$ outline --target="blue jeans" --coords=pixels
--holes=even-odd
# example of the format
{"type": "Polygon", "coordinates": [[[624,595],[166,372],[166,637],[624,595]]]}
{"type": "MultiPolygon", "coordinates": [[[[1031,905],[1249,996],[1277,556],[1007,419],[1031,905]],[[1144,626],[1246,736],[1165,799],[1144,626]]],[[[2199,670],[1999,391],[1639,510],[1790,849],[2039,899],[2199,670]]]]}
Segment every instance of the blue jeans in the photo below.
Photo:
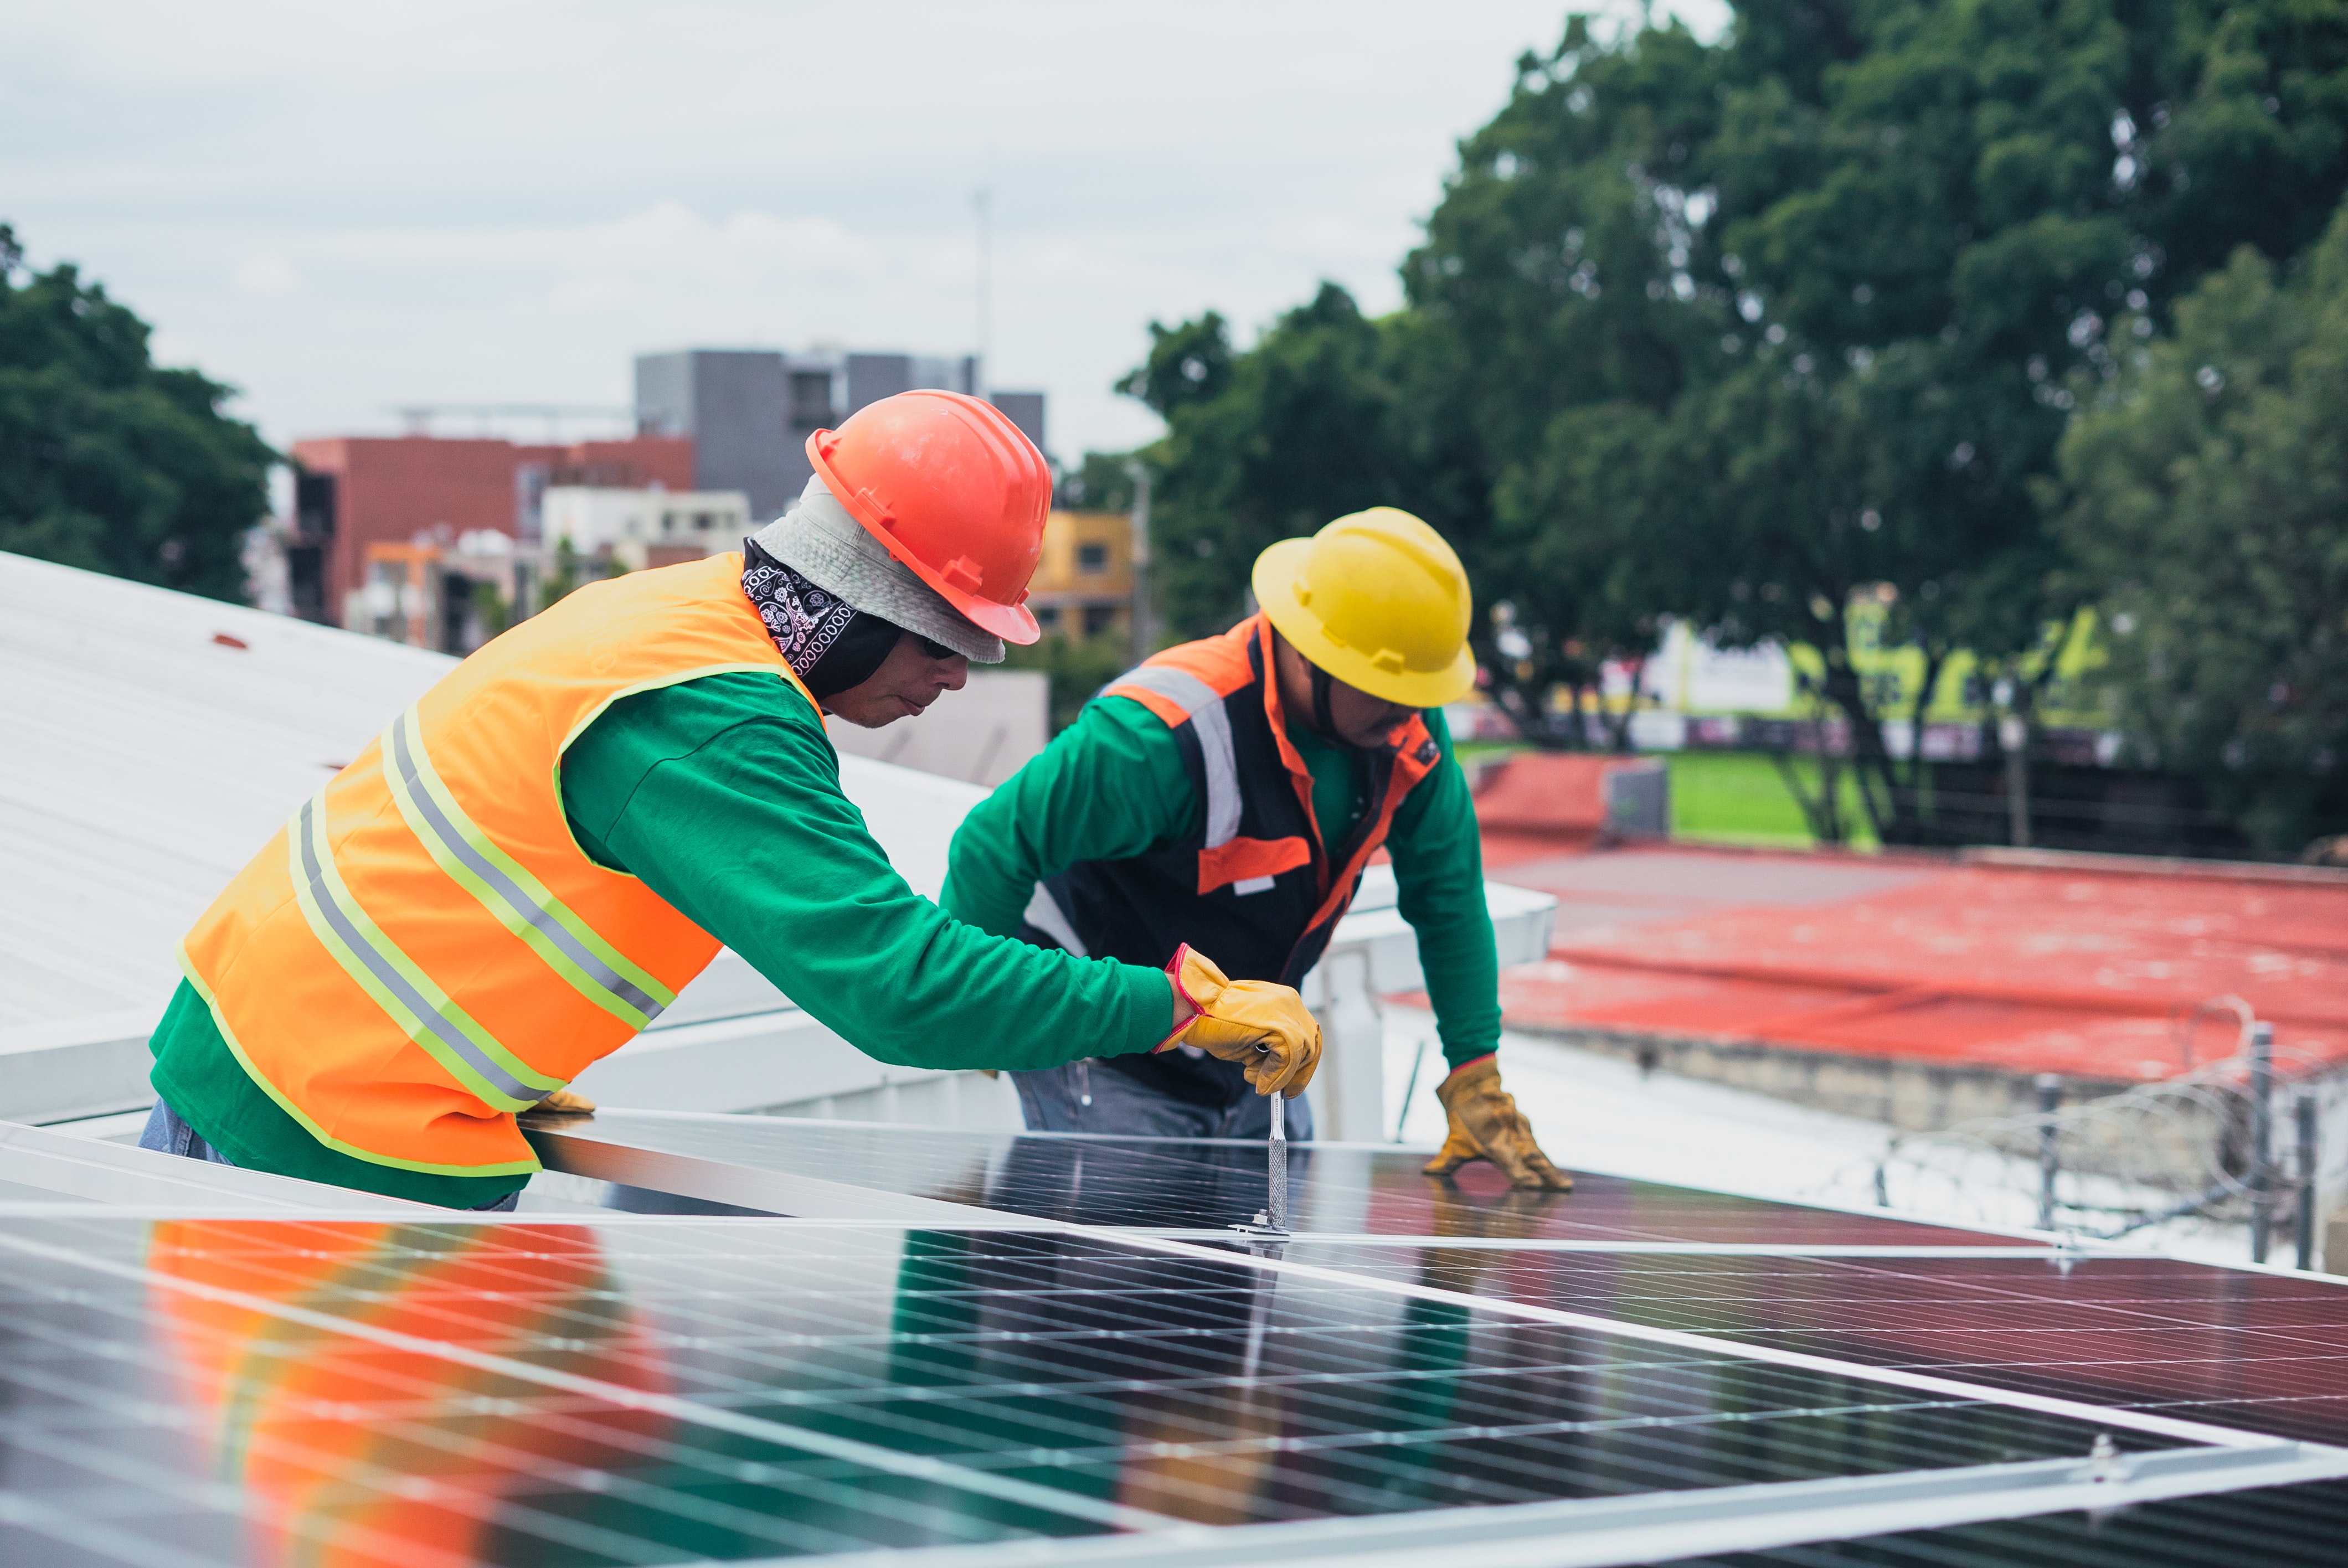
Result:
{"type": "MultiPolygon", "coordinates": [[[[1198,1105],[1161,1094],[1090,1058],[1051,1069],[1011,1072],[1027,1130],[1168,1137],[1262,1140],[1270,1135],[1270,1111],[1267,1098],[1251,1091],[1227,1109],[1198,1105]]],[[[1309,1098],[1301,1095],[1284,1104],[1284,1132],[1291,1141],[1310,1140],[1313,1131],[1309,1098]]]]}
{"type": "MultiPolygon", "coordinates": [[[[166,1103],[158,1100],[137,1145],[144,1149],[232,1167],[234,1163],[211,1146],[166,1103]]],[[[520,1194],[518,1190],[491,1204],[480,1205],[465,1212],[510,1212],[516,1209],[520,1194]]]]}

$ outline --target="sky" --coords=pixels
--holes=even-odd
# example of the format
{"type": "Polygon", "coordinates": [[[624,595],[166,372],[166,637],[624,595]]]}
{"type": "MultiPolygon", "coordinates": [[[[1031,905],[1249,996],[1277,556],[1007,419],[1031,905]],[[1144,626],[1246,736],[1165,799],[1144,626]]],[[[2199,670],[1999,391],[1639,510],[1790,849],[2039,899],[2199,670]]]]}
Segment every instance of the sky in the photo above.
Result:
{"type": "MultiPolygon", "coordinates": [[[[53,4],[0,0],[0,209],[38,268],[71,260],[156,326],[155,353],[241,388],[235,410],[279,445],[303,436],[397,431],[404,405],[529,403],[624,407],[635,354],[681,347],[846,347],[955,354],[989,343],[992,385],[1049,393],[1049,448],[1063,460],[1151,439],[1155,418],[1110,386],[1147,352],[1148,324],[1220,309],[1246,337],[1331,278],[1378,313],[1400,302],[1395,271],[1456,164],[1456,144],[1505,103],[1520,51],[1553,47],[1568,8],[1553,0],[1266,0],[1159,5],[880,0],[860,5],[523,3],[53,4]],[[989,309],[980,311],[977,191],[992,210],[989,309]]],[[[1707,37],[1725,22],[1720,0],[1674,7],[1707,37]]]]}

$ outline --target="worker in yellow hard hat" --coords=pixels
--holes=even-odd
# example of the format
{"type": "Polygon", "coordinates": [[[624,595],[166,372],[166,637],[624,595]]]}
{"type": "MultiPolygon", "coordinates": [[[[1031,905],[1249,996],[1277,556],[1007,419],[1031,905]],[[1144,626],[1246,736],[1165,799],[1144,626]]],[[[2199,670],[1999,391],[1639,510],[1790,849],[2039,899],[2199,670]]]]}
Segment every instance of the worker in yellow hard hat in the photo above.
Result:
{"type": "MultiPolygon", "coordinates": [[[[1221,635],[1164,651],[1106,687],[1068,730],[972,812],[953,839],[942,906],[981,928],[1079,954],[1160,965],[1185,942],[1215,953],[1231,975],[1295,986],[1320,958],[1375,851],[1391,853],[1402,914],[1413,927],[1449,1071],[1437,1091],[1449,1117],[1447,1141],[1427,1173],[1443,1176],[1472,1159],[1489,1159],[1519,1186],[1562,1189],[1570,1183],[1546,1157],[1499,1079],[1496,946],[1483,887],[1477,818],[1440,711],[1473,687],[1468,581],[1456,553],[1430,526],[1408,513],[1383,507],[1336,519],[1313,537],[1277,542],[1256,561],[1251,582],[1262,610],[1221,635]]],[[[1262,1136],[1270,1112],[1229,1064],[1193,1052],[1101,1058],[1013,1074],[1030,1128],[1182,1136],[1262,1136]]],[[[1292,1136],[1311,1136],[1311,1112],[1301,1103],[1286,1112],[1292,1136]]]]}

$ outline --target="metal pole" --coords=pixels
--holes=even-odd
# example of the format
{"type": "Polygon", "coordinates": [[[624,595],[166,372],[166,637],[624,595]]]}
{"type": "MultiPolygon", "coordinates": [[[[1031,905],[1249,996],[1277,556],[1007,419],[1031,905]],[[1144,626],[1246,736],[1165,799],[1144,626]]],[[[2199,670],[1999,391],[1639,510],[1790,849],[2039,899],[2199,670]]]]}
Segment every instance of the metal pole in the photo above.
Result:
{"type": "Polygon", "coordinates": [[[1131,596],[1129,620],[1132,638],[1132,663],[1138,666],[1156,651],[1149,586],[1151,559],[1149,508],[1150,481],[1148,468],[1136,459],[1126,464],[1126,470],[1135,487],[1130,519],[1130,558],[1131,596]]]}
{"type": "Polygon", "coordinates": [[[1423,1036],[1418,1043],[1410,1072],[1392,1142],[1397,1143],[1404,1142],[1404,1131],[1428,1044],[1423,1036]]]}
{"type": "Polygon", "coordinates": [[[2057,1127],[2055,1114],[2061,1101],[2063,1081],[2059,1074],[2041,1073],[2035,1079],[2039,1120],[2040,1189],[2036,1229],[2049,1232],[2054,1227],[2055,1187],[2058,1167],[2057,1127]]]}
{"type": "Polygon", "coordinates": [[[2312,1091],[2302,1091],[2297,1095],[2294,1107],[2296,1125],[2297,1171],[2300,1184],[2296,1198],[2295,1266],[2303,1272],[2313,1267],[2317,1202],[2318,1130],[2316,1096],[2312,1091]]]}
{"type": "Polygon", "coordinates": [[[2017,714],[2009,714],[2000,722],[2000,742],[2004,753],[2008,804],[2010,842],[2013,847],[2026,848],[2030,844],[2030,823],[2027,762],[2028,726],[2026,721],[2017,714]]]}
{"type": "Polygon", "coordinates": [[[2260,1264],[2266,1262],[2271,1233],[2270,1196],[2271,1184],[2272,1150],[2273,1026],[2262,1021],[2252,1025],[2250,1071],[2251,1153],[2249,1187],[2251,1194],[2251,1261],[2260,1264]]]}
{"type": "Polygon", "coordinates": [[[991,288],[992,279],[991,190],[983,187],[973,192],[977,241],[975,291],[977,366],[970,395],[984,398],[991,381],[991,288]]]}

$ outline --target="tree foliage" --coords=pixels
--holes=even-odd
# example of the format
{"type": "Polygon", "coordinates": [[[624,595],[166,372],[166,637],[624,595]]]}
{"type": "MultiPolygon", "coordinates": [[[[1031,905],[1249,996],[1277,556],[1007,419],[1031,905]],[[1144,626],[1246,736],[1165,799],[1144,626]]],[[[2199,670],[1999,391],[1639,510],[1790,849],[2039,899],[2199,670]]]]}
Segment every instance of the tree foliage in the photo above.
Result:
{"type": "Polygon", "coordinates": [[[266,474],[274,456],[251,426],[221,412],[232,391],[191,369],[157,368],[149,357],[149,325],[67,263],[26,278],[14,231],[0,224],[0,549],[224,600],[242,600],[245,590],[242,537],[266,512],[266,474]]]}
{"type": "Polygon", "coordinates": [[[1167,416],[1169,435],[1153,450],[1174,620],[1192,627],[1229,618],[1254,548],[1376,500],[1416,509],[1461,548],[1488,610],[1507,604],[1509,625],[1479,621],[1478,651],[1531,723],[1539,692],[1588,681],[1598,661],[1651,648],[1660,617],[1681,616],[1719,641],[1806,641],[1828,651],[1819,698],[1849,720],[1868,808],[1888,842],[1928,837],[1914,767],[1891,756],[1881,724],[1920,712],[1932,692],[1874,691],[1849,667],[1846,611],[1858,595],[1890,607],[1889,637],[1922,645],[1932,671],[1963,645],[1997,671],[2044,667],[2044,641],[2094,584],[2065,566],[2043,497],[2082,375],[2110,371],[2112,321],[2159,332],[2176,302],[2242,243],[2280,261],[2309,241],[2348,180],[2348,7],[2325,0],[1755,0],[1709,45],[1671,21],[1602,38],[1575,17],[1554,50],[1521,58],[1509,103],[1471,138],[1403,273],[1405,308],[1368,322],[1333,287],[1238,351],[1220,316],[1154,330],[1151,358],[1126,384],[1167,416]]]}
{"type": "Polygon", "coordinates": [[[2111,677],[2129,726],[2160,764],[2200,775],[2263,851],[2292,851],[2320,829],[2348,823],[2348,213],[2287,280],[2250,245],[2178,305],[2175,333],[2134,352],[2082,412],[2061,452],[2068,503],[2059,527],[2084,570],[2099,584],[2110,630],[2111,677]]]}

